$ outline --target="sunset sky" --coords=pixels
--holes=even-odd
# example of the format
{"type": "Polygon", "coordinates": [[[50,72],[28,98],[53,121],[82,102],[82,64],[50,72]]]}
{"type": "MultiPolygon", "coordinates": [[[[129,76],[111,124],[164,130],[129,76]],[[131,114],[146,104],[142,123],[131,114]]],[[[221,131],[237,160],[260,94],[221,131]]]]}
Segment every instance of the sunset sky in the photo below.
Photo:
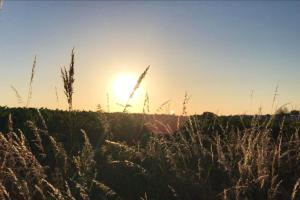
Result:
{"type": "Polygon", "coordinates": [[[110,111],[123,111],[116,103],[125,104],[126,100],[118,94],[122,87],[118,81],[122,77],[134,77],[128,80],[137,79],[149,64],[150,69],[140,90],[131,103],[130,112],[141,112],[146,90],[150,99],[150,111],[153,112],[164,102],[171,98],[170,110],[180,115],[185,91],[192,96],[188,106],[188,114],[200,113],[210,111],[221,114],[255,113],[261,105],[264,113],[270,112],[275,88],[279,86],[278,106],[289,102],[292,107],[300,108],[300,2],[294,1],[254,1],[250,2],[234,1],[216,2],[198,1],[183,2],[157,1],[144,2],[134,1],[123,2],[113,1],[10,1],[6,0],[0,13],[0,77],[1,106],[20,106],[10,85],[18,89],[24,101],[26,101],[33,57],[37,55],[37,67],[33,87],[33,94],[30,106],[68,109],[63,92],[63,87],[60,75],[60,67],[69,65],[71,49],[75,46],[75,82],[74,109],[95,110],[98,103],[106,108],[108,92],[110,99],[110,111]],[[59,102],[56,101],[55,86],[58,90],[59,102]],[[253,99],[250,94],[253,89],[253,99]]]}

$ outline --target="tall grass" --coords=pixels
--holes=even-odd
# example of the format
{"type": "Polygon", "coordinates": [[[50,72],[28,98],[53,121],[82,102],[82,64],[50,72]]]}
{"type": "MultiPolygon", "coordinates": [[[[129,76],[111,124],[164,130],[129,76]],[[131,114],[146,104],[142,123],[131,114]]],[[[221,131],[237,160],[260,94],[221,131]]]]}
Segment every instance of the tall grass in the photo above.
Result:
{"type": "MultiPolygon", "coordinates": [[[[120,124],[111,124],[111,120],[116,118],[114,114],[105,113],[99,105],[97,118],[101,119],[101,131],[97,132],[97,143],[91,140],[91,135],[82,129],[76,130],[65,121],[65,128],[71,133],[62,140],[62,135],[56,133],[63,130],[51,130],[47,124],[48,118],[39,110],[34,110],[38,117],[39,127],[32,121],[27,121],[23,132],[14,123],[15,117],[8,111],[6,126],[7,133],[0,133],[0,199],[45,199],[87,200],[91,199],[128,200],[150,199],[155,200],[234,199],[238,200],[251,199],[285,199],[296,200],[300,199],[300,157],[299,116],[290,116],[278,111],[273,116],[262,116],[261,112],[245,121],[243,116],[239,117],[240,121],[238,125],[230,122],[230,118],[219,117],[215,115],[188,116],[186,108],[191,97],[185,92],[182,108],[182,116],[189,118],[182,128],[178,126],[178,130],[164,135],[155,135],[144,127],[137,126],[138,134],[147,134],[146,140],[142,142],[143,137],[135,137],[139,141],[125,142],[114,141],[115,136],[113,131],[121,127],[121,135],[131,134],[132,129],[127,129],[128,123],[117,120],[120,124]],[[91,141],[97,144],[92,146],[91,141]]],[[[70,69],[62,68],[61,71],[65,93],[69,106],[69,111],[72,111],[72,97],[74,89],[74,49],[72,49],[70,69]]],[[[124,107],[124,112],[128,111],[130,101],[144,79],[150,67],[149,65],[140,76],[124,107]]],[[[32,93],[32,86],[35,70],[36,58],[32,70],[27,101],[28,106],[32,93]]],[[[142,117],[149,111],[149,97],[146,93],[142,117]]],[[[72,119],[74,123],[83,123],[75,119],[76,112],[66,112],[72,119]]],[[[273,98],[272,110],[278,93],[278,87],[273,98]]],[[[122,113],[118,117],[127,119],[130,115],[122,113]]],[[[21,98],[16,89],[12,87],[18,99],[21,98]]],[[[60,123],[66,118],[54,118],[60,123]]],[[[107,94],[107,109],[109,112],[109,98],[107,94]]],[[[162,104],[160,109],[169,103],[168,101],[162,104]]],[[[86,117],[83,124],[87,123],[90,118],[86,117]]]]}
{"type": "MultiPolygon", "coordinates": [[[[26,102],[25,107],[28,107],[32,98],[33,83],[34,79],[35,72],[37,61],[36,62],[36,57],[35,55],[31,71],[31,75],[29,83],[27,99],[26,102]]],[[[12,85],[11,84],[11,88],[14,92],[18,102],[18,104],[22,104],[23,102],[23,100],[20,94],[16,88],[12,85]]]]}
{"type": "Polygon", "coordinates": [[[150,108],[149,103],[150,105],[150,101],[149,97],[148,92],[146,92],[143,106],[142,112],[145,114],[146,113],[150,113],[150,108]]]}
{"type": "Polygon", "coordinates": [[[11,84],[11,88],[14,92],[18,102],[18,104],[22,104],[23,102],[23,100],[17,89],[12,85],[11,84]]]}
{"type": "Polygon", "coordinates": [[[30,103],[32,96],[32,89],[35,72],[36,65],[37,61],[36,63],[36,57],[35,55],[32,67],[30,80],[29,85],[27,100],[26,107],[28,107],[30,103]]]}
{"type": "Polygon", "coordinates": [[[73,85],[75,80],[74,77],[74,60],[75,56],[74,49],[73,47],[71,54],[71,60],[68,71],[66,68],[66,67],[61,68],[61,74],[63,82],[64,88],[64,92],[66,96],[69,107],[69,111],[73,110],[72,109],[73,103],[73,97],[74,89],[73,85]]]}
{"type": "Polygon", "coordinates": [[[56,101],[58,107],[59,107],[59,103],[60,105],[59,100],[58,91],[56,86],[54,87],[55,91],[56,101]]]}
{"type": "Polygon", "coordinates": [[[171,99],[170,99],[166,101],[161,104],[156,110],[157,113],[160,113],[166,105],[168,105],[171,101],[171,99]]]}
{"type": "MultiPolygon", "coordinates": [[[[67,143],[62,143],[48,130],[47,119],[43,117],[42,112],[37,112],[41,122],[41,129],[32,122],[27,122],[29,129],[24,133],[13,126],[13,117],[9,115],[7,124],[8,128],[8,134],[0,134],[0,198],[5,199],[123,199],[170,199],[185,199],[189,200],[198,199],[285,199],[297,200],[300,196],[300,154],[299,125],[294,125],[295,132],[286,132],[287,120],[284,116],[278,122],[278,115],[267,117],[259,115],[251,117],[251,122],[244,122],[245,125],[240,127],[233,124],[223,123],[221,118],[216,116],[212,118],[207,117],[201,118],[196,116],[190,117],[185,126],[176,132],[168,135],[150,135],[145,145],[131,145],[114,141],[112,137],[105,137],[94,147],[90,144],[89,133],[82,130],[80,137],[76,137],[81,147],[77,153],[64,150],[67,143]],[[279,125],[278,136],[274,134],[271,124],[279,125]]],[[[112,126],[109,120],[105,119],[108,126],[112,126]]],[[[125,134],[130,134],[124,130],[120,130],[125,134]]]]}
{"type": "Polygon", "coordinates": [[[137,90],[140,86],[140,85],[145,77],[150,67],[150,64],[139,77],[131,93],[130,94],[128,99],[127,102],[124,107],[123,112],[127,112],[128,110],[129,105],[130,105],[129,103],[132,98],[137,90]]]}

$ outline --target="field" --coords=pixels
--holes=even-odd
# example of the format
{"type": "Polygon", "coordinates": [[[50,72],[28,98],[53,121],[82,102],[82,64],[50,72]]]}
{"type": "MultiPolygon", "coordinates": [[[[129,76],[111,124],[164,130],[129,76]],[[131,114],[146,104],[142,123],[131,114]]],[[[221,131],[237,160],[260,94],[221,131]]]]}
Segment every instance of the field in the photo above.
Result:
{"type": "MultiPolygon", "coordinates": [[[[171,134],[165,130],[165,134],[154,134],[144,125],[146,117],[142,114],[91,112],[67,111],[40,109],[14,108],[0,107],[0,152],[1,156],[0,191],[0,199],[124,199],[128,200],[141,199],[272,199],[300,199],[300,165],[299,112],[281,113],[273,115],[239,116],[217,116],[212,113],[187,117],[180,129],[171,134]]],[[[160,119],[166,116],[151,116],[160,119]]]]}
{"type": "Polygon", "coordinates": [[[6,1],[0,0],[0,67],[0,85],[2,96],[0,104],[0,200],[300,200],[300,145],[299,72],[300,44],[299,36],[300,2],[288,2],[287,6],[283,2],[229,1],[113,1],[6,1]],[[273,83],[277,84],[272,103],[262,106],[269,98],[269,90],[273,83]],[[215,109],[223,113],[252,113],[225,115],[202,111],[215,109]],[[247,109],[247,91],[251,90],[251,108],[247,109]],[[30,72],[26,61],[29,56],[34,58],[30,72]],[[65,61],[65,49],[73,46],[71,54],[65,61]],[[179,95],[185,91],[183,101],[177,101],[179,95]],[[253,110],[260,102],[260,107],[256,115],[253,110]],[[283,89],[279,99],[279,84],[283,89]],[[192,103],[190,94],[196,96],[192,103]],[[280,106],[281,102],[291,102],[280,106]],[[87,111],[96,107],[95,111],[87,111]]]}

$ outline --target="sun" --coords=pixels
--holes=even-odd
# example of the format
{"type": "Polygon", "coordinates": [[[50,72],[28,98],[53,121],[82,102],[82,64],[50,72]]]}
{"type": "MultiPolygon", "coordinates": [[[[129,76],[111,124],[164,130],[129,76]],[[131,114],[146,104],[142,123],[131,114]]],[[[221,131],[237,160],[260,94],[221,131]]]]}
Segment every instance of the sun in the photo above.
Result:
{"type": "MultiPolygon", "coordinates": [[[[115,99],[117,104],[126,104],[127,101],[137,82],[137,78],[134,76],[130,74],[121,74],[117,75],[114,81],[112,86],[112,90],[114,98],[115,99]]],[[[140,90],[138,89],[135,93],[134,97],[139,96],[140,90]]]]}

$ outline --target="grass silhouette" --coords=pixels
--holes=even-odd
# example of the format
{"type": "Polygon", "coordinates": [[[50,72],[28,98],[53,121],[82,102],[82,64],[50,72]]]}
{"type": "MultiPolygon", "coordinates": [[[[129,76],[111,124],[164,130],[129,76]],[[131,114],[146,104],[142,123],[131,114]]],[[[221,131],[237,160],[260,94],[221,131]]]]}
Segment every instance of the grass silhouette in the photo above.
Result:
{"type": "MultiPolygon", "coordinates": [[[[32,85],[35,73],[36,59],[33,64],[26,107],[22,108],[0,107],[0,199],[64,199],[71,200],[83,199],[138,200],[142,199],[165,200],[187,199],[288,199],[295,200],[300,198],[300,141],[299,137],[300,119],[299,112],[289,112],[281,107],[271,115],[266,115],[218,116],[212,113],[190,116],[186,113],[190,96],[186,93],[183,100],[181,116],[156,114],[149,114],[149,97],[146,93],[142,114],[128,114],[130,101],[147,74],[150,66],[148,66],[140,76],[121,113],[104,112],[99,104],[98,112],[81,112],[73,110],[74,74],[75,53],[73,48],[69,69],[61,68],[61,75],[70,112],[54,110],[28,108],[32,94],[32,85]],[[165,132],[159,134],[154,132],[146,126],[147,123],[153,126],[161,126],[165,132]],[[173,130],[170,124],[172,120],[177,122],[177,129],[173,130]]],[[[20,104],[22,99],[17,90],[11,86],[20,104]]],[[[171,101],[167,100],[157,110],[159,111],[171,101]]],[[[278,92],[277,87],[272,104],[273,108],[278,92]]],[[[107,109],[109,112],[109,98],[107,94],[107,109]]]]}

